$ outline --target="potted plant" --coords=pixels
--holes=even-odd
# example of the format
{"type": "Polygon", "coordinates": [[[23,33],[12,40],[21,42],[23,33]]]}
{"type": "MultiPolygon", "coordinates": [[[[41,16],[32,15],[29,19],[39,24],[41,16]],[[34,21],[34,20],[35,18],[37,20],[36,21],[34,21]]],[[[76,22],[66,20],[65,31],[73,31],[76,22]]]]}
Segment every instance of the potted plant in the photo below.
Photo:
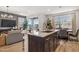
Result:
{"type": "Polygon", "coordinates": [[[47,30],[48,30],[52,29],[51,20],[50,21],[48,17],[47,23],[47,27],[46,25],[47,30]]]}
{"type": "Polygon", "coordinates": [[[27,30],[28,23],[26,19],[25,20],[23,26],[24,31],[26,28],[27,30]]]}

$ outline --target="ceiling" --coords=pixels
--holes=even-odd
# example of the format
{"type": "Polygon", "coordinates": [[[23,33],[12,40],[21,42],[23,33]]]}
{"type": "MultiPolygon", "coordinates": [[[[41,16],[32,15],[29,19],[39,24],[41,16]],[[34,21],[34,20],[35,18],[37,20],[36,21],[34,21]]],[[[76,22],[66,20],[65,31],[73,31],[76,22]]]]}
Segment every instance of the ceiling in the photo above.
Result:
{"type": "MultiPolygon", "coordinates": [[[[79,6],[9,6],[8,8],[8,12],[22,15],[26,16],[40,14],[52,14],[62,12],[69,11],[77,9],[79,9],[79,6]]],[[[7,12],[7,7],[5,6],[0,6],[0,11],[4,11],[7,12]]]]}

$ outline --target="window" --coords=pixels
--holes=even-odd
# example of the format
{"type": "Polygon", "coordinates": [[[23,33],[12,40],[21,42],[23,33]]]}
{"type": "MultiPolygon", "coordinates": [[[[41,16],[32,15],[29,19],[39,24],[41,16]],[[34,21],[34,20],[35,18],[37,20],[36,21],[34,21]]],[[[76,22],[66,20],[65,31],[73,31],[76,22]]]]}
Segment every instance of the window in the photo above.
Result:
{"type": "Polygon", "coordinates": [[[58,28],[65,28],[72,29],[72,15],[62,15],[60,16],[55,16],[55,27],[58,28]]]}
{"type": "Polygon", "coordinates": [[[28,28],[31,29],[38,29],[39,22],[38,18],[29,18],[28,21],[28,28]]]}
{"type": "Polygon", "coordinates": [[[18,26],[19,28],[23,28],[23,23],[24,25],[25,18],[21,17],[18,17],[18,26]]]}

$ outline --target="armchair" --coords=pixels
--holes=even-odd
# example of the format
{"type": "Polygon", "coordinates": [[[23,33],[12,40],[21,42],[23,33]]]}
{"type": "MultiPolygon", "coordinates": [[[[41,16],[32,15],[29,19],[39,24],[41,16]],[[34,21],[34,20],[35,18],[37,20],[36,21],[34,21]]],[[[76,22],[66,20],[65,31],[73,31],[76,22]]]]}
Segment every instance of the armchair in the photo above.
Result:
{"type": "Polygon", "coordinates": [[[71,34],[73,33],[68,34],[68,39],[71,40],[75,41],[79,41],[79,28],[76,33],[77,34],[71,34]]]}

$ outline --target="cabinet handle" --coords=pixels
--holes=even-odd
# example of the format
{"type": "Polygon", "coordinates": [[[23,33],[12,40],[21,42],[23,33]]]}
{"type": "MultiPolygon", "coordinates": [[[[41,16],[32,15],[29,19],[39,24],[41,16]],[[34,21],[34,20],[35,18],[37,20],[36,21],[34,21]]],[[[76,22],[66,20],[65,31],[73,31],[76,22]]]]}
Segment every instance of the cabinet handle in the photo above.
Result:
{"type": "Polygon", "coordinates": [[[50,39],[45,39],[48,40],[50,39]]]}

